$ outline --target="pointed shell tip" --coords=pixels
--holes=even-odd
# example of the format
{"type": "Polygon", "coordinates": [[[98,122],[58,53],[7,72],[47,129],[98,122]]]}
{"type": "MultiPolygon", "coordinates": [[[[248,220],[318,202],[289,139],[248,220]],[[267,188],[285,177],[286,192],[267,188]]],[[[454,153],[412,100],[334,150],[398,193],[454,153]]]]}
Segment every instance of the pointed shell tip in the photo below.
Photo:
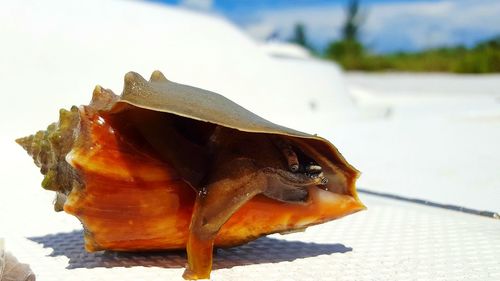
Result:
{"type": "Polygon", "coordinates": [[[96,85],[94,89],[93,94],[94,95],[98,94],[102,92],[102,87],[100,85],[96,85]]]}
{"type": "Polygon", "coordinates": [[[162,81],[168,81],[168,80],[161,71],[157,70],[156,70],[151,74],[150,81],[155,81],[157,82],[162,81]]]}
{"type": "Polygon", "coordinates": [[[30,149],[32,144],[33,139],[33,135],[29,135],[31,136],[23,137],[19,138],[14,141],[21,146],[29,153],[30,153],[30,149]]]}
{"type": "Polygon", "coordinates": [[[127,73],[124,78],[125,84],[127,84],[136,82],[141,81],[145,81],[145,80],[140,74],[131,71],[127,73]]]}

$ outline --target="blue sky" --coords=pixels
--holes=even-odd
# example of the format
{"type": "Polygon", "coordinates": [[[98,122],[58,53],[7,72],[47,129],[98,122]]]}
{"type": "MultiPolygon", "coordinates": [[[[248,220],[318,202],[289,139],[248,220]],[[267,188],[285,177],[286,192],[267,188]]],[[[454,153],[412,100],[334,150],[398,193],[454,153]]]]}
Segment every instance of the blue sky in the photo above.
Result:
{"type": "MultiPolygon", "coordinates": [[[[373,52],[413,51],[428,48],[461,44],[468,46],[500,34],[500,0],[361,0],[364,12],[366,16],[361,31],[361,39],[373,52]]],[[[257,39],[264,40],[272,34],[278,34],[278,38],[285,39],[289,38],[295,24],[300,22],[305,25],[309,41],[318,49],[322,49],[332,40],[338,39],[345,14],[344,7],[347,0],[328,1],[322,0],[186,0],[153,0],[173,5],[178,5],[224,16],[257,39]]]]}

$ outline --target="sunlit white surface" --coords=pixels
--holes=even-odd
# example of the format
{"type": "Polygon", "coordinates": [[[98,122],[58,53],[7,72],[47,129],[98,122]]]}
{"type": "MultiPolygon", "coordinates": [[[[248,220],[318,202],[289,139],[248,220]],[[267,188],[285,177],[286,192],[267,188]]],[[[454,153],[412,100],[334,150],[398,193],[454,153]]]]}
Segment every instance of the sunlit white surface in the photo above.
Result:
{"type": "Polygon", "coordinates": [[[268,54],[272,56],[288,58],[303,59],[311,59],[312,57],[311,53],[303,47],[296,44],[286,42],[274,41],[270,40],[272,41],[264,42],[258,46],[268,54]]]}
{"type": "Polygon", "coordinates": [[[53,212],[51,204],[54,194],[39,187],[42,177],[26,154],[13,140],[41,129],[57,119],[59,108],[88,103],[95,83],[120,93],[125,72],[133,70],[147,77],[155,69],[162,70],[169,79],[219,92],[271,121],[311,133],[317,133],[330,139],[353,164],[363,172],[359,185],[368,189],[486,210],[499,211],[500,185],[500,131],[498,114],[498,76],[489,76],[488,81],[473,77],[464,80],[461,76],[448,79],[439,76],[423,81],[410,75],[405,78],[413,83],[410,87],[419,88],[422,84],[436,85],[418,92],[411,91],[391,76],[347,75],[352,95],[348,92],[340,69],[334,64],[313,59],[302,59],[271,56],[256,43],[224,19],[185,10],[138,1],[59,0],[43,1],[5,1],[0,1],[0,32],[2,39],[0,46],[0,67],[2,107],[0,111],[0,141],[2,186],[0,196],[0,210],[1,232],[18,230],[31,235],[45,234],[47,229],[72,230],[80,225],[76,219],[65,214],[53,212]],[[443,91],[456,82],[461,91],[458,97],[454,89],[443,91]]]}
{"type": "Polygon", "coordinates": [[[500,212],[500,103],[500,75],[485,75],[481,76],[440,74],[374,74],[352,73],[347,75],[347,80],[354,98],[361,111],[378,117],[361,122],[345,123],[336,127],[338,131],[332,136],[347,158],[364,173],[360,179],[359,185],[371,190],[428,200],[441,203],[458,205],[481,210],[500,212]]]}

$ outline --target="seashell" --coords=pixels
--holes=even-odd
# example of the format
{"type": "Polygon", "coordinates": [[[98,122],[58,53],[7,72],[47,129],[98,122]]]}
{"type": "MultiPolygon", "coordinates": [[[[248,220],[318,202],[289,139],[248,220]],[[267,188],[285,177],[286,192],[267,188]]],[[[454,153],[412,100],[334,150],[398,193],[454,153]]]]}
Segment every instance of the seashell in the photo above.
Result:
{"type": "Polygon", "coordinates": [[[285,233],[328,221],[365,209],[357,197],[355,185],[359,172],[349,164],[332,144],[323,138],[276,125],[254,114],[219,94],[169,81],[158,71],[154,71],[149,82],[133,71],[126,74],[123,94],[117,97],[111,90],[96,86],[90,104],[60,111],[60,119],[45,130],[16,141],[28,151],[45,176],[42,185],[45,189],[56,191],[55,210],[64,211],[77,217],[84,227],[86,251],[110,250],[125,251],[167,249],[187,249],[188,262],[184,277],[188,279],[208,278],[211,272],[213,247],[226,247],[239,245],[271,233],[285,233]]]}
{"type": "Polygon", "coordinates": [[[29,265],[21,263],[9,252],[5,252],[3,246],[3,241],[4,240],[0,239],[0,281],[35,281],[36,279],[35,275],[30,269],[29,265]]]}

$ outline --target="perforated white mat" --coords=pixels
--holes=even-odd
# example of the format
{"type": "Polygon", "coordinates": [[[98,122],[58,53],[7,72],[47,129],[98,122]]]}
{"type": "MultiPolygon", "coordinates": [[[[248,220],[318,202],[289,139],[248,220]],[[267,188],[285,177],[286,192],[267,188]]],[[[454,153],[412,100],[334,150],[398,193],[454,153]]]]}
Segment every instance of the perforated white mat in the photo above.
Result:
{"type": "MultiPolygon", "coordinates": [[[[500,220],[373,196],[361,195],[369,210],[335,221],[310,228],[305,232],[286,235],[273,235],[259,239],[246,245],[229,249],[216,250],[212,280],[500,280],[500,220]]],[[[185,252],[126,253],[104,252],[91,254],[84,252],[81,229],[62,233],[48,232],[44,235],[25,237],[6,237],[6,247],[22,262],[29,263],[40,280],[180,280],[186,260],[185,252]]]]}

